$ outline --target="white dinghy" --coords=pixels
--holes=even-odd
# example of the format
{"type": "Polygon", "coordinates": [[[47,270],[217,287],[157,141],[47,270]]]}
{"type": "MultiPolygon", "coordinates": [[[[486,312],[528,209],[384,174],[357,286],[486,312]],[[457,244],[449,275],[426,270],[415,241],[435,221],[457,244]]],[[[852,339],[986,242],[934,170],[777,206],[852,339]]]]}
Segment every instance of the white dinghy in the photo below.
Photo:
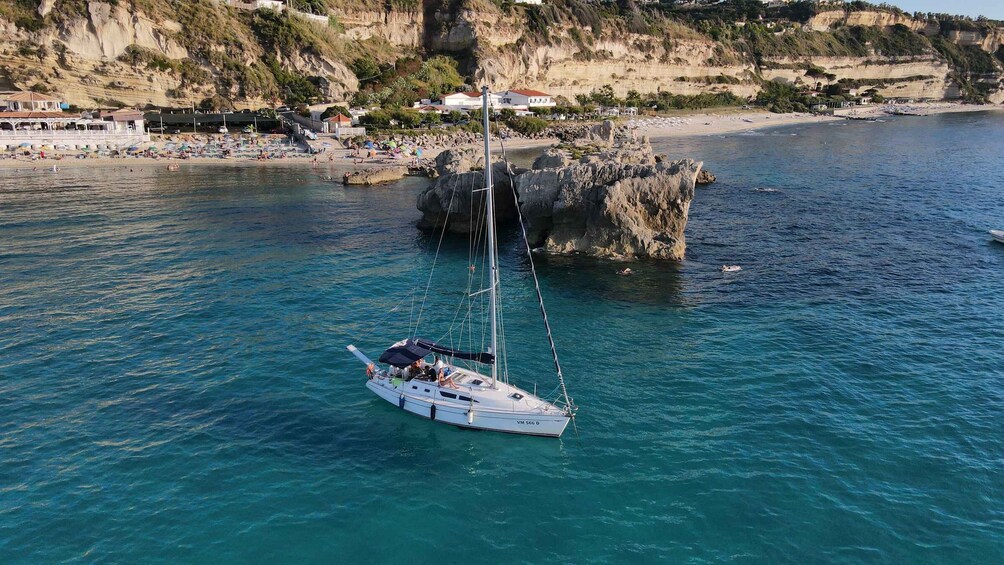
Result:
{"type": "MultiPolygon", "coordinates": [[[[485,220],[487,237],[472,233],[472,237],[484,243],[489,281],[486,289],[465,293],[465,300],[487,300],[486,316],[470,325],[491,328],[482,340],[489,340],[483,351],[467,351],[416,336],[396,342],[374,362],[352,345],[346,348],[366,366],[367,387],[381,398],[401,409],[434,421],[466,428],[539,436],[560,437],[574,417],[576,408],[567,392],[543,303],[529,245],[525,245],[559,384],[547,399],[508,383],[510,368],[506,363],[504,331],[502,327],[495,217],[495,208],[490,151],[488,88],[482,87],[485,164],[485,187],[477,190],[486,192],[485,220]],[[436,363],[430,366],[428,358],[434,355],[436,363]]],[[[473,274],[476,266],[472,263],[469,271],[473,274]]],[[[526,232],[523,228],[522,238],[526,243],[526,232]]],[[[468,316],[474,310],[468,305],[468,316]]]]}
{"type": "Polygon", "coordinates": [[[998,242],[1004,243],[1004,230],[990,230],[989,232],[993,239],[998,242]]]}

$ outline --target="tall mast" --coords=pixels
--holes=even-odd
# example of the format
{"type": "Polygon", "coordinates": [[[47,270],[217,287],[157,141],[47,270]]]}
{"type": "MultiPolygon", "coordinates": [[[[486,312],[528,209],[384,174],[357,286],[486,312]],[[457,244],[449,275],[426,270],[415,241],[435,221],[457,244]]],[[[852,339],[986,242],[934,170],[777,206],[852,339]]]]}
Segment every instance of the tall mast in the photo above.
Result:
{"type": "Polygon", "coordinates": [[[489,90],[487,86],[482,86],[483,108],[483,131],[485,154],[484,178],[486,183],[487,205],[488,249],[490,277],[489,292],[490,296],[491,340],[491,353],[496,357],[491,366],[491,376],[493,389],[497,386],[498,365],[499,359],[497,344],[497,303],[498,269],[496,254],[496,228],[495,223],[492,172],[490,153],[489,98],[489,90]]]}

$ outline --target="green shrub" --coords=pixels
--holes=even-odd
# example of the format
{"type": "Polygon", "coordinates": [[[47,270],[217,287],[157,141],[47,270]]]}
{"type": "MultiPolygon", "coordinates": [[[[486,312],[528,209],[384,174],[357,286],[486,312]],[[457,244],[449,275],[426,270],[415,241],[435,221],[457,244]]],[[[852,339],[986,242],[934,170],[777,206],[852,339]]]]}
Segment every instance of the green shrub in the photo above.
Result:
{"type": "Polygon", "coordinates": [[[538,117],[528,116],[516,117],[505,121],[506,125],[518,133],[525,135],[535,135],[545,130],[549,125],[547,121],[538,117]]]}

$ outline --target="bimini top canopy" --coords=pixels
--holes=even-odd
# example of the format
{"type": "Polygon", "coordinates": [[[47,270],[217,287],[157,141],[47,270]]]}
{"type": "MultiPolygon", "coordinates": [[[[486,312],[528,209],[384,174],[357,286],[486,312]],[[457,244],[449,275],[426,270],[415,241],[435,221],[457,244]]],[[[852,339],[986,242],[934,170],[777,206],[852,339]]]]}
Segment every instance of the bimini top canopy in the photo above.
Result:
{"type": "Polygon", "coordinates": [[[396,343],[388,349],[380,356],[379,361],[396,367],[406,367],[432,353],[436,353],[459,359],[470,360],[485,364],[493,364],[495,360],[494,354],[483,352],[464,352],[453,349],[422,338],[416,338],[415,340],[407,339],[396,343]]]}

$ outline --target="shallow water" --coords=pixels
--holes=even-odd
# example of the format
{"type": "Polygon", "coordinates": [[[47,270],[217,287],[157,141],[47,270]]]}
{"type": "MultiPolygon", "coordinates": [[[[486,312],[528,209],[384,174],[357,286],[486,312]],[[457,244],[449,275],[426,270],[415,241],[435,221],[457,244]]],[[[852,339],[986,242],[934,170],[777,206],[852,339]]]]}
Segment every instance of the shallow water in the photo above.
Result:
{"type": "MultiPolygon", "coordinates": [[[[3,563],[122,562],[483,562],[998,563],[1004,561],[1004,295],[1004,245],[990,243],[986,229],[1004,227],[1004,115],[997,113],[808,126],[762,133],[660,143],[666,153],[703,159],[721,182],[699,190],[688,228],[688,260],[681,264],[639,263],[635,277],[616,277],[616,263],[547,257],[538,269],[570,391],[581,408],[575,432],[555,441],[467,431],[434,424],[403,413],[365,390],[361,368],[343,348],[349,342],[375,356],[414,322],[409,292],[424,289],[436,242],[415,232],[417,179],[386,188],[343,188],[304,168],[194,168],[177,173],[148,169],[67,170],[30,176],[0,169],[0,553],[3,563]],[[720,274],[724,263],[743,265],[740,273],[720,274]]],[[[518,242],[509,235],[502,242],[509,356],[519,385],[551,390],[550,361],[518,242]]],[[[448,241],[438,259],[421,326],[436,338],[448,327],[467,276],[467,244],[448,241]]]]}

